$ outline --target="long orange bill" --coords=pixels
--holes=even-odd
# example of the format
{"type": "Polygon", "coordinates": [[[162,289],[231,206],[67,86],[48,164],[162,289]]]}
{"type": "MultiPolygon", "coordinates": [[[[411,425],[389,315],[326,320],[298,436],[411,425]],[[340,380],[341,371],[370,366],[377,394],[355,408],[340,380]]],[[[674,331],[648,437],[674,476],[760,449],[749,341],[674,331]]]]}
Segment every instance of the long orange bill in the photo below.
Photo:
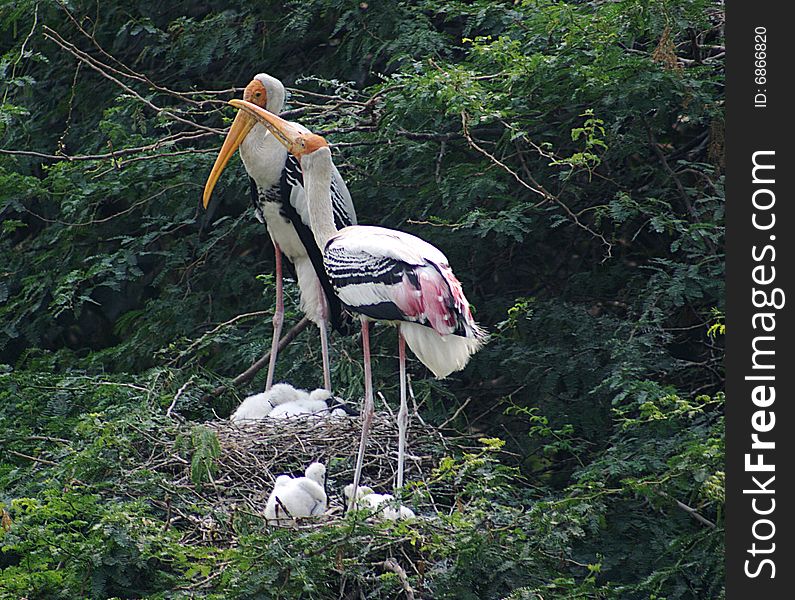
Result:
{"type": "Polygon", "coordinates": [[[296,141],[299,136],[310,132],[301,126],[285,120],[274,114],[250,102],[239,99],[231,99],[229,104],[239,109],[243,113],[261,123],[291,152],[295,154],[298,149],[294,147],[296,141]]]}
{"type": "Polygon", "coordinates": [[[257,121],[246,112],[240,111],[236,117],[228,133],[205,185],[203,196],[203,203],[205,210],[209,203],[212,192],[222,172],[232,156],[257,122],[257,121]]]}

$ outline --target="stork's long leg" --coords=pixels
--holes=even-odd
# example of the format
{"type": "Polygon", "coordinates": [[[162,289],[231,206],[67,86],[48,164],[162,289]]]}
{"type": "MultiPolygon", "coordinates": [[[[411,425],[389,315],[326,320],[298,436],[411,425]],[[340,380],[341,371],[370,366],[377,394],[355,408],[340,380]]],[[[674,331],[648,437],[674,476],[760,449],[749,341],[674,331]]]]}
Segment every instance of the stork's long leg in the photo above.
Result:
{"type": "Polygon", "coordinates": [[[318,288],[319,296],[321,298],[320,315],[321,317],[318,324],[320,332],[322,357],[323,363],[324,385],[325,390],[331,391],[330,359],[328,334],[329,312],[329,308],[324,291],[318,279],[316,284],[318,288]]]}
{"type": "Polygon", "coordinates": [[[374,407],[370,358],[369,329],[369,322],[363,317],[361,318],[362,328],[363,358],[364,363],[365,393],[364,406],[362,411],[363,417],[362,431],[361,438],[354,475],[352,500],[348,510],[350,511],[356,508],[357,495],[361,474],[366,443],[374,413],[374,407]]]}
{"type": "Polygon", "coordinates": [[[269,390],[272,387],[279,344],[284,317],[283,288],[282,267],[282,254],[279,245],[275,242],[273,242],[275,253],[276,291],[276,306],[273,318],[273,335],[267,376],[265,390],[269,390]]]}
{"type": "Polygon", "coordinates": [[[398,446],[398,462],[396,484],[396,490],[398,490],[403,486],[406,439],[408,422],[406,367],[406,360],[405,339],[398,325],[399,366],[400,388],[400,407],[397,418],[397,422],[399,435],[398,446]]]}
{"type": "Polygon", "coordinates": [[[325,319],[321,319],[318,325],[320,332],[323,366],[324,384],[324,388],[329,391],[331,391],[330,360],[329,353],[328,328],[328,324],[325,319]]]}

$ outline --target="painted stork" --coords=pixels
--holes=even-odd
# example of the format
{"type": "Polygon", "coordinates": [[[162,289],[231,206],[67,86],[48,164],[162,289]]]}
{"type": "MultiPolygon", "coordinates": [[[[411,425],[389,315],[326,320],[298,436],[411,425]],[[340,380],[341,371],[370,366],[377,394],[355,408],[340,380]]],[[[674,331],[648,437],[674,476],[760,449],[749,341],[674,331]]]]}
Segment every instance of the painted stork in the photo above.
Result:
{"type": "MultiPolygon", "coordinates": [[[[216,183],[235,150],[239,149],[245,167],[250,177],[252,197],[257,218],[266,225],[274,246],[276,279],[276,306],[273,318],[273,336],[265,390],[272,387],[279,342],[284,318],[282,276],[282,253],[294,264],[300,294],[300,307],[304,314],[319,327],[323,360],[324,388],[331,390],[328,338],[328,323],[340,331],[343,316],[339,300],[335,296],[322,265],[322,257],[309,227],[309,214],[301,169],[297,159],[257,121],[241,111],[234,120],[205,185],[202,201],[206,209],[216,183]]],[[[243,98],[259,107],[265,107],[274,114],[282,111],[285,97],[285,88],[279,80],[261,72],[244,89],[243,98]]],[[[356,224],[356,215],[350,194],[336,167],[331,165],[331,195],[327,200],[337,229],[356,224]]],[[[307,131],[299,125],[292,124],[296,130],[307,131]]]]}
{"type": "Polygon", "coordinates": [[[392,322],[398,326],[401,403],[398,418],[399,438],[396,489],[403,485],[406,431],[408,417],[406,389],[405,344],[439,379],[465,367],[470,358],[484,343],[487,336],[474,320],[460,283],[454,275],[444,254],[432,245],[410,234],[385,228],[368,226],[350,226],[338,231],[335,225],[330,200],[334,169],[330,150],[325,139],[293,124],[248,101],[232,100],[230,104],[247,112],[265,125],[273,134],[300,162],[304,177],[311,227],[319,248],[323,248],[323,263],[334,289],[345,307],[360,315],[362,331],[365,383],[364,418],[353,483],[351,508],[355,506],[366,442],[374,411],[369,338],[369,320],[392,322]]]}

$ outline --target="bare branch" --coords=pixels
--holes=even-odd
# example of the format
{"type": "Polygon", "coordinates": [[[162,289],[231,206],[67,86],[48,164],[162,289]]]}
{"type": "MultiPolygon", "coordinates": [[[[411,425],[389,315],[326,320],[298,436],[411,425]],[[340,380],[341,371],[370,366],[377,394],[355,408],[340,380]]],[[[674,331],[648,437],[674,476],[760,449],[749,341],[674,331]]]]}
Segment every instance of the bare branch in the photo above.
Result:
{"type": "Polygon", "coordinates": [[[379,565],[385,570],[395,573],[400,581],[404,591],[407,600],[415,600],[415,593],[409,582],[406,571],[393,559],[387,559],[379,565]]]}
{"type": "Polygon", "coordinates": [[[441,424],[439,425],[439,429],[445,429],[447,425],[456,420],[459,415],[465,410],[468,405],[472,400],[472,396],[468,396],[464,402],[458,408],[452,415],[441,424]]]}
{"type": "Polygon", "coordinates": [[[661,495],[673,501],[678,507],[686,512],[697,521],[711,528],[716,528],[716,524],[702,516],[697,510],[672,497],[664,491],[660,491],[661,495]]]}
{"type": "Polygon", "coordinates": [[[51,466],[57,466],[58,464],[56,462],[32,456],[11,450],[7,450],[8,453],[21,458],[32,461],[44,464],[51,466]]]}
{"type": "MultiPolygon", "coordinates": [[[[169,135],[151,144],[137,147],[122,149],[100,154],[75,155],[59,154],[48,154],[35,151],[7,149],[0,148],[0,154],[10,155],[27,156],[46,160],[74,162],[86,161],[115,160],[122,156],[126,156],[148,152],[170,146],[180,142],[198,140],[214,134],[206,132],[197,133],[183,132],[169,135]]],[[[216,150],[197,150],[192,149],[174,153],[156,153],[139,159],[151,159],[178,154],[210,152],[216,150]]],[[[117,164],[121,166],[132,161],[122,161],[117,164]]]]}
{"type": "MultiPolygon", "coordinates": [[[[270,357],[270,350],[254,363],[247,369],[232,380],[232,386],[238,386],[247,383],[263,368],[269,363],[270,357]]],[[[305,316],[281,338],[278,347],[279,353],[304,330],[312,322],[305,316]]],[[[217,387],[204,397],[202,401],[207,401],[222,394],[228,390],[229,386],[223,385],[217,387]]]]}
{"type": "Polygon", "coordinates": [[[696,215],[690,198],[683,186],[677,175],[670,166],[663,152],[662,151],[649,123],[644,118],[644,122],[649,140],[649,144],[660,161],[664,169],[676,187],[689,215],[695,219],[696,215]]]}
{"type": "Polygon", "coordinates": [[[199,345],[206,339],[221,330],[242,320],[268,315],[269,311],[256,311],[237,315],[229,320],[219,324],[211,330],[205,333],[193,342],[184,350],[180,352],[180,357],[184,356],[199,345]]]}
{"type": "MultiPolygon", "coordinates": [[[[198,106],[202,106],[207,101],[197,101],[190,97],[196,95],[200,92],[180,92],[157,84],[144,74],[134,71],[127,65],[117,59],[103,48],[98,42],[93,34],[86,31],[64,3],[59,2],[59,6],[64,10],[70,20],[78,30],[81,33],[87,38],[102,55],[117,65],[121,70],[114,68],[106,63],[104,67],[115,74],[135,80],[142,83],[155,90],[175,97],[198,106]]],[[[215,91],[203,91],[199,94],[218,94],[234,93],[238,88],[215,91]]],[[[211,101],[209,102],[223,104],[223,101],[211,101]]]]}
{"type": "Polygon", "coordinates": [[[223,131],[218,129],[205,126],[180,116],[171,110],[160,107],[144,97],[132,88],[110,73],[107,65],[95,59],[90,55],[80,50],[73,44],[64,40],[54,29],[44,26],[44,37],[54,42],[63,49],[107,79],[111,81],[145,105],[160,115],[165,115],[173,120],[197,129],[221,135],[223,131]]]}
{"type": "MultiPolygon", "coordinates": [[[[19,53],[12,66],[11,78],[13,79],[15,76],[17,66],[24,56],[26,49],[28,43],[34,34],[38,23],[38,11],[39,5],[37,2],[34,9],[34,17],[31,29],[21,45],[19,53]]],[[[3,103],[5,103],[7,99],[10,87],[6,87],[3,97],[3,103]]]]}
{"type": "Polygon", "coordinates": [[[175,395],[171,403],[166,412],[166,416],[170,417],[173,410],[178,400],[185,390],[194,380],[193,374],[179,389],[175,395]]]}
{"type": "Polygon", "coordinates": [[[547,201],[552,201],[561,207],[571,221],[576,225],[601,241],[606,248],[606,259],[612,257],[612,244],[600,233],[596,231],[581,221],[575,213],[559,198],[548,191],[527,172],[532,185],[523,180],[518,174],[503,162],[476,143],[470,133],[468,125],[468,118],[466,112],[462,111],[461,115],[462,127],[465,138],[471,147],[488,158],[493,163],[509,174],[519,183],[524,187],[535,194],[539,195],[544,199],[537,206],[547,201]]]}

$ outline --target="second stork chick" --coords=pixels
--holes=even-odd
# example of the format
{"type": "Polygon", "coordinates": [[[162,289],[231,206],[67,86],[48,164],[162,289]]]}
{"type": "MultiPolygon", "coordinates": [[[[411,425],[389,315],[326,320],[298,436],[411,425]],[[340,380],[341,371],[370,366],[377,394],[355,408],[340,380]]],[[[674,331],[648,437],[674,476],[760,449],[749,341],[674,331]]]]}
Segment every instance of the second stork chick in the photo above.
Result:
{"type": "MultiPolygon", "coordinates": [[[[372,511],[375,516],[388,520],[394,520],[414,518],[416,517],[415,513],[410,509],[402,505],[396,505],[394,496],[390,494],[382,494],[374,493],[370,487],[366,486],[358,486],[357,491],[356,506],[360,508],[365,507],[372,511]]],[[[354,488],[354,484],[349,484],[343,488],[347,506],[351,506],[352,497],[354,488]]]]}
{"type": "Polygon", "coordinates": [[[264,419],[271,414],[275,407],[299,400],[308,395],[304,390],[300,390],[295,388],[289,384],[283,383],[274,384],[269,390],[245,398],[236,410],[230,417],[230,420],[234,422],[253,421],[264,419]]]}
{"type": "Polygon", "coordinates": [[[305,393],[298,398],[286,403],[281,404],[273,409],[268,416],[272,418],[287,418],[298,417],[303,415],[332,416],[336,417],[348,414],[358,414],[327,390],[321,388],[313,391],[309,394],[305,393]]]}

